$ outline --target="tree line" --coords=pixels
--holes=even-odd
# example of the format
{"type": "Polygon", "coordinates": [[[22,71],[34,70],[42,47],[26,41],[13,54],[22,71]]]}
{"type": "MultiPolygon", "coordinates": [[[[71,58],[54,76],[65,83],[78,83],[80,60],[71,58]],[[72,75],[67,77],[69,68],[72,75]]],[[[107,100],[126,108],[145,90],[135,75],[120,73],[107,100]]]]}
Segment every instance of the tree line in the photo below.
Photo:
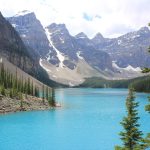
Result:
{"type": "MultiPolygon", "coordinates": [[[[116,145],[115,150],[147,150],[145,149],[150,148],[150,134],[149,132],[145,138],[144,139],[142,131],[139,130],[140,124],[138,122],[140,118],[138,115],[138,109],[139,103],[135,101],[135,96],[134,89],[130,87],[128,96],[126,100],[126,109],[127,115],[125,116],[120,124],[122,125],[123,129],[123,131],[118,134],[122,137],[120,139],[122,140],[123,144],[123,146],[117,146],[116,145]]],[[[147,105],[144,109],[150,113],[150,105],[147,105]]]]}
{"type": "Polygon", "coordinates": [[[27,98],[27,94],[28,95],[40,98],[40,96],[43,100],[43,104],[46,99],[49,102],[50,106],[55,106],[55,91],[54,89],[47,86],[43,84],[42,87],[43,88],[40,88],[36,85],[35,85],[33,81],[29,76],[26,80],[23,76],[21,77],[20,78],[17,71],[17,67],[16,69],[16,73],[15,74],[11,73],[8,69],[5,68],[3,62],[0,62],[0,94],[4,96],[7,96],[13,99],[14,98],[16,98],[22,100],[24,95],[25,98],[27,98]]]}

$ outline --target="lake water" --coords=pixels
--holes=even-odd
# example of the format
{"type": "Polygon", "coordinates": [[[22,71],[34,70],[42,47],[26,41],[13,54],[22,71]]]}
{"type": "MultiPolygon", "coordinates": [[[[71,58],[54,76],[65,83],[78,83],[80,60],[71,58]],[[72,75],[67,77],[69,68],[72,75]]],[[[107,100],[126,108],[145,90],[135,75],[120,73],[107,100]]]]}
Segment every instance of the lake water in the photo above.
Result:
{"type": "MultiPolygon", "coordinates": [[[[124,89],[73,89],[58,89],[56,92],[56,97],[59,102],[64,106],[55,110],[46,111],[42,111],[26,112],[3,115],[0,116],[0,150],[113,150],[116,144],[121,144],[118,133],[123,129],[119,123],[122,119],[125,114],[125,101],[128,91],[124,89]]],[[[141,127],[140,127],[145,133],[150,132],[150,115],[144,111],[144,107],[147,102],[147,94],[137,93],[137,99],[140,103],[139,111],[141,127]]]]}

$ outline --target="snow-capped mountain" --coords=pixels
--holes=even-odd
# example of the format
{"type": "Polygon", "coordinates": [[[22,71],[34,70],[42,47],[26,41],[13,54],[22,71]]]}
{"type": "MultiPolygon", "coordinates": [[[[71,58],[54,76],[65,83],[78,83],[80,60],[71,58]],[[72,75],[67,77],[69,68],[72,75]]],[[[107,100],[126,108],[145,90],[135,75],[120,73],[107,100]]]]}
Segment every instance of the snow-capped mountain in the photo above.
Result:
{"type": "Polygon", "coordinates": [[[75,85],[80,83],[84,81],[84,78],[95,76],[98,76],[108,78],[129,78],[140,75],[140,67],[146,66],[150,66],[150,57],[147,53],[147,48],[149,44],[150,38],[150,32],[148,28],[142,28],[138,31],[133,32],[114,39],[105,38],[98,32],[93,39],[89,39],[86,34],[82,32],[74,36],[71,35],[64,24],[59,24],[53,23],[46,27],[43,27],[39,20],[38,20],[33,12],[23,11],[14,16],[7,19],[18,32],[20,35],[26,46],[30,47],[38,53],[40,57],[40,64],[48,73],[51,79],[55,80],[55,81],[71,85],[75,85]]]}
{"type": "Polygon", "coordinates": [[[27,11],[22,11],[24,12],[20,12],[13,17],[7,18],[8,20],[16,30],[17,30],[25,44],[27,46],[35,50],[39,53],[41,57],[45,56],[48,53],[49,49],[49,42],[45,34],[45,31],[39,20],[37,20],[35,14],[33,12],[27,11]]]}
{"type": "Polygon", "coordinates": [[[114,61],[116,61],[117,65],[121,67],[126,67],[129,65],[130,65],[135,68],[138,67],[150,67],[150,56],[148,53],[148,48],[150,44],[150,31],[148,27],[142,27],[140,30],[128,33],[124,35],[114,39],[106,39],[102,41],[101,38],[97,39],[98,40],[93,43],[95,43],[95,47],[99,50],[102,50],[108,53],[109,53],[113,60],[114,61]]]}

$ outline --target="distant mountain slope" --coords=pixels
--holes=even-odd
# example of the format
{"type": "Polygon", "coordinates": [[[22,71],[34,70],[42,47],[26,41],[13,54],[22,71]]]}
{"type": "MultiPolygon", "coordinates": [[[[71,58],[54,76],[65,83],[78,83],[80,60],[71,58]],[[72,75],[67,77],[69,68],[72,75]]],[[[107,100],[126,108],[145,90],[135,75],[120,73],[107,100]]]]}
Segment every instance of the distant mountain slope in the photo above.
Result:
{"type": "Polygon", "coordinates": [[[0,58],[4,57],[5,58],[16,66],[18,67],[27,73],[41,81],[51,86],[55,86],[60,85],[55,82],[50,80],[49,79],[49,78],[46,71],[39,65],[39,60],[40,56],[36,53],[36,51],[30,48],[27,48],[20,37],[18,33],[11,25],[2,15],[0,12],[0,58]]]}
{"type": "Polygon", "coordinates": [[[40,65],[44,68],[49,75],[50,79],[66,84],[71,85],[76,85],[84,81],[88,77],[102,77],[108,79],[116,79],[131,78],[144,75],[140,73],[140,67],[150,67],[150,57],[147,52],[147,48],[149,44],[150,38],[150,32],[148,28],[142,28],[138,31],[132,32],[117,38],[111,39],[105,38],[98,32],[93,39],[89,39],[86,34],[82,32],[74,36],[71,35],[64,24],[59,24],[53,23],[46,27],[43,27],[39,20],[38,20],[33,12],[24,11],[16,15],[7,19],[14,27],[20,35],[26,46],[30,48],[34,55],[34,51],[39,54],[40,62],[39,60],[40,65]]]}
{"type": "Polygon", "coordinates": [[[93,41],[95,46],[98,50],[102,50],[110,54],[111,57],[113,61],[115,61],[118,66],[121,67],[126,67],[129,65],[135,68],[138,67],[150,67],[150,56],[148,53],[148,48],[150,44],[150,31],[148,27],[143,27],[137,31],[131,32],[119,37],[114,39],[110,39],[104,38],[97,36],[91,40],[93,41]]]}
{"type": "Polygon", "coordinates": [[[37,20],[35,14],[33,12],[27,11],[23,11],[13,17],[8,18],[9,21],[15,29],[19,32],[20,36],[25,44],[27,46],[37,51],[37,53],[41,56],[45,56],[49,51],[49,43],[46,36],[44,32],[44,30],[40,22],[40,21],[37,20]]]}
{"type": "Polygon", "coordinates": [[[136,90],[134,91],[141,92],[150,92],[150,77],[148,74],[147,76],[139,77],[133,79],[119,80],[108,80],[101,78],[92,78],[86,79],[86,81],[80,85],[79,86],[79,87],[83,87],[100,88],[129,88],[127,87],[131,86],[136,90]]]}
{"type": "Polygon", "coordinates": [[[30,73],[32,73],[32,68],[34,67],[34,63],[31,56],[28,52],[28,51],[18,34],[14,29],[9,22],[5,20],[5,19],[0,12],[0,15],[0,47],[0,51],[1,55],[5,56],[8,60],[16,65],[22,69],[30,73]]]}

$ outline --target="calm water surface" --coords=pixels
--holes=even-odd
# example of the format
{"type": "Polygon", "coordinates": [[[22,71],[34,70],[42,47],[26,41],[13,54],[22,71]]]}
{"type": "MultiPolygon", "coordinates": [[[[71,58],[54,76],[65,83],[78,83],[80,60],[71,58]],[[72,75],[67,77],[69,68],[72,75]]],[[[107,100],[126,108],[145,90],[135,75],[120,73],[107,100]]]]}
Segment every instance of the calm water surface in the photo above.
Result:
{"type": "MultiPolygon", "coordinates": [[[[0,115],[0,150],[113,150],[116,144],[121,144],[118,134],[122,129],[119,123],[122,119],[125,114],[125,99],[127,95],[127,89],[58,89],[56,92],[56,97],[59,102],[63,104],[63,108],[59,108],[55,110],[45,111],[41,111],[27,112],[4,115],[0,115]]],[[[147,94],[139,93],[135,95],[140,103],[139,112],[140,110],[140,117],[141,129],[145,133],[150,131],[150,115],[144,111],[144,107],[147,102],[147,94]]]]}

